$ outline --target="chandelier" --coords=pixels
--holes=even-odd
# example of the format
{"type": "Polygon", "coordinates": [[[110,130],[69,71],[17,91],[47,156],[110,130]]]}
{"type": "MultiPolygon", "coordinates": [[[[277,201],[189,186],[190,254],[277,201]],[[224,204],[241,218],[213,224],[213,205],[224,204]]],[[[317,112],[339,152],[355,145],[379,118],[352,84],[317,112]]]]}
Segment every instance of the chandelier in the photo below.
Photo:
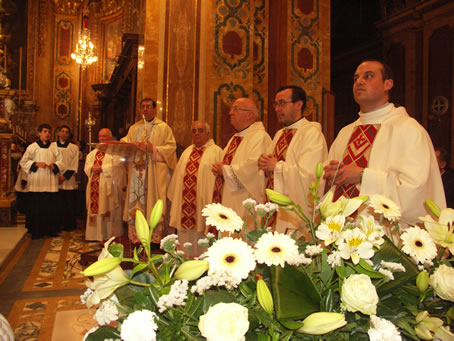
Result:
{"type": "Polygon", "coordinates": [[[94,55],[94,46],[90,39],[90,32],[87,26],[88,18],[83,17],[83,27],[75,52],[72,53],[71,56],[77,63],[81,65],[82,69],[84,69],[89,65],[97,61],[97,56],[94,55]]]}

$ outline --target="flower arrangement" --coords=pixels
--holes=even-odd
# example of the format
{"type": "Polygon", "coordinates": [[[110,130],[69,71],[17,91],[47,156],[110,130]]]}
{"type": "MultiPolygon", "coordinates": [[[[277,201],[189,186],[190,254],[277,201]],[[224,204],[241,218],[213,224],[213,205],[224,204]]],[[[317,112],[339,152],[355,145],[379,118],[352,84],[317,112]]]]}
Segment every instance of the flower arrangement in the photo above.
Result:
{"type": "Polygon", "coordinates": [[[150,244],[151,234],[162,213],[162,202],[158,202],[153,210],[149,224],[138,210],[136,217],[136,230],[142,246],[134,250],[133,258],[123,258],[123,246],[107,241],[98,261],[82,272],[93,279],[87,281],[88,290],[81,298],[88,306],[98,307],[94,317],[100,326],[88,332],[84,340],[90,341],[103,340],[147,341],[156,340],[260,340],[454,340],[454,335],[450,330],[454,323],[454,271],[445,250],[454,251],[454,209],[441,210],[430,200],[425,201],[432,214],[420,218],[426,228],[410,227],[403,230],[399,224],[400,209],[395,203],[379,195],[349,199],[342,197],[333,203],[330,191],[322,200],[316,196],[322,171],[317,171],[317,181],[312,184],[310,190],[314,198],[314,220],[306,217],[301,208],[290,199],[272,190],[266,190],[272,203],[257,204],[251,198],[242,203],[256,222],[256,231],[246,232],[241,218],[233,211],[218,204],[210,204],[203,211],[208,223],[218,228],[218,235],[210,233],[198,243],[208,250],[197,259],[187,259],[179,248],[177,236],[171,235],[161,240],[161,247],[166,253],[162,255],[151,255],[150,244]],[[297,231],[290,236],[272,231],[268,223],[279,207],[298,214],[313,237],[307,242],[297,231]],[[124,262],[133,263],[133,270],[123,270],[120,265],[124,262]]]}

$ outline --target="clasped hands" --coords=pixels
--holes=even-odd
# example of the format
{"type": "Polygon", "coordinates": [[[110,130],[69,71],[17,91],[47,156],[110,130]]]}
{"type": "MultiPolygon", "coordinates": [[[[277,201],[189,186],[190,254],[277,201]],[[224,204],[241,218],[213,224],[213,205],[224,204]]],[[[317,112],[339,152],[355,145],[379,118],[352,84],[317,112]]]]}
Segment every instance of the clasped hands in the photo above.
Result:
{"type": "Polygon", "coordinates": [[[331,160],[324,168],[324,173],[323,178],[329,186],[334,185],[338,186],[345,184],[356,184],[361,182],[361,172],[365,169],[352,163],[346,165],[343,163],[336,160],[331,160]],[[332,182],[334,178],[334,183],[332,182]]]}
{"type": "Polygon", "coordinates": [[[54,169],[54,165],[52,164],[48,164],[44,162],[36,162],[36,166],[39,168],[50,168],[52,170],[54,169]]]}
{"type": "Polygon", "coordinates": [[[258,160],[258,167],[265,172],[266,175],[274,171],[275,166],[278,161],[276,156],[273,154],[261,154],[258,160]]]}

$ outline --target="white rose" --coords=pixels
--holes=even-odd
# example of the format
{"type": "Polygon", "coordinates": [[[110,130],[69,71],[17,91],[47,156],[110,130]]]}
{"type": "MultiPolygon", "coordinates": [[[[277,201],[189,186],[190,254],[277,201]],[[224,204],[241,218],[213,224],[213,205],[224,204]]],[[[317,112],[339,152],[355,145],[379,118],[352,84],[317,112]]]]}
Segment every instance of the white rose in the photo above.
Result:
{"type": "Polygon", "coordinates": [[[202,335],[209,341],[240,341],[245,340],[245,335],[249,328],[248,313],[248,309],[236,303],[218,303],[217,305],[211,306],[205,315],[200,316],[198,327],[202,335]]]}
{"type": "Polygon", "coordinates": [[[435,292],[440,298],[454,302],[454,285],[453,287],[454,279],[454,268],[444,265],[444,264],[437,268],[430,278],[430,283],[433,288],[435,292]]]}
{"type": "Polygon", "coordinates": [[[376,315],[377,304],[379,300],[375,287],[368,276],[363,274],[354,274],[346,279],[342,287],[341,298],[343,308],[351,312],[359,311],[367,315],[376,315]]]}

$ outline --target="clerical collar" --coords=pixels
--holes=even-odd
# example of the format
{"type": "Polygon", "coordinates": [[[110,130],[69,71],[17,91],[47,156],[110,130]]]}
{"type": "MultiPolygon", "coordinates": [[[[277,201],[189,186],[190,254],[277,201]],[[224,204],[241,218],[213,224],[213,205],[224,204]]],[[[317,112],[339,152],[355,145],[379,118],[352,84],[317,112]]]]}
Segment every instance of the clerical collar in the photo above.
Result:
{"type": "Polygon", "coordinates": [[[45,143],[41,140],[40,139],[36,141],[40,148],[49,148],[50,144],[50,141],[49,141],[46,143],[45,143]]]}
{"type": "Polygon", "coordinates": [[[300,124],[301,124],[304,119],[304,116],[302,116],[302,117],[291,124],[287,126],[284,127],[284,129],[291,129],[298,128],[300,124]]]}
{"type": "Polygon", "coordinates": [[[153,122],[155,119],[155,118],[154,116],[151,120],[147,120],[145,119],[146,122],[149,123],[153,122]]]}
{"type": "Polygon", "coordinates": [[[359,115],[361,124],[370,124],[381,123],[391,111],[395,108],[393,103],[388,102],[382,106],[372,111],[365,113],[360,112],[359,115]]]}
{"type": "Polygon", "coordinates": [[[57,141],[57,146],[61,148],[67,148],[70,142],[68,139],[67,141],[66,141],[62,143],[59,141],[57,141]]]}

